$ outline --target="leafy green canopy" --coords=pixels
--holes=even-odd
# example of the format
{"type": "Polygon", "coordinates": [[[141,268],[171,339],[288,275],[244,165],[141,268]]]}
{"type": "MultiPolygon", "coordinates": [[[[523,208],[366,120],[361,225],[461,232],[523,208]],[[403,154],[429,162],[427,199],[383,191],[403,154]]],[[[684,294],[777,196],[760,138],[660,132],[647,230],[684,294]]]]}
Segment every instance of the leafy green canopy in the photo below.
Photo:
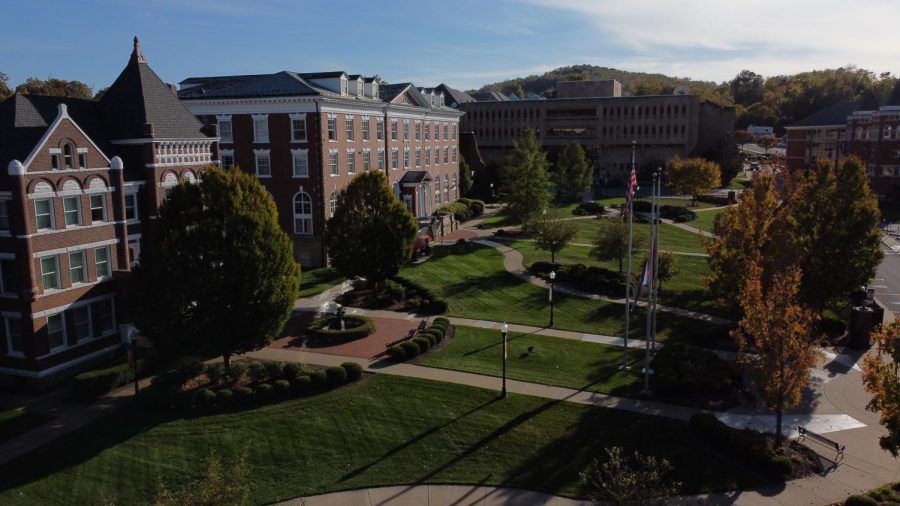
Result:
{"type": "Polygon", "coordinates": [[[334,216],[327,222],[325,238],[332,266],[346,277],[362,276],[377,287],[386,279],[396,275],[403,264],[409,260],[417,230],[416,220],[406,207],[399,201],[389,187],[388,180],[383,172],[371,171],[359,175],[339,194],[334,216]]]}
{"type": "Polygon", "coordinates": [[[278,224],[275,203],[256,178],[235,168],[224,171],[210,165],[203,171],[198,184],[182,184],[176,187],[163,205],[155,227],[148,231],[140,264],[136,270],[138,297],[135,319],[142,332],[158,345],[177,354],[222,355],[227,361],[229,356],[262,348],[279,335],[299,293],[299,266],[293,258],[291,241],[278,224]]]}
{"type": "Polygon", "coordinates": [[[562,195],[570,201],[574,202],[580,193],[590,189],[593,182],[593,171],[586,159],[585,152],[581,145],[572,142],[564,150],[555,164],[554,180],[562,195]]]}
{"type": "Polygon", "coordinates": [[[549,205],[551,196],[549,192],[551,185],[547,171],[548,161],[534,130],[528,128],[524,139],[513,142],[514,149],[503,168],[502,179],[506,195],[505,200],[507,204],[508,213],[515,219],[525,224],[549,205]]]}

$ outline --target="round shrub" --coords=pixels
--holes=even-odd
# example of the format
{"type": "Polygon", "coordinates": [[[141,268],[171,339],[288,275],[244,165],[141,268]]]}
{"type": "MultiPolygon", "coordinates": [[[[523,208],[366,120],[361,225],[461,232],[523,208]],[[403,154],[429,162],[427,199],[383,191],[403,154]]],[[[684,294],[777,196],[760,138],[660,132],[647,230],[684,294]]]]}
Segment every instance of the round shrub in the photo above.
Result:
{"type": "Polygon", "coordinates": [[[216,401],[219,405],[224,406],[230,404],[232,400],[233,396],[233,392],[229,389],[220,389],[216,394],[216,401]]]}
{"type": "Polygon", "coordinates": [[[868,496],[862,495],[850,495],[845,501],[845,506],[878,506],[878,501],[868,496]]]}
{"type": "Polygon", "coordinates": [[[393,301],[397,302],[402,301],[405,293],[405,289],[402,285],[395,281],[389,279],[385,281],[385,285],[384,289],[385,295],[393,301]]]}
{"type": "Polygon", "coordinates": [[[325,372],[327,377],[327,384],[332,387],[340,386],[347,382],[348,374],[346,370],[342,367],[337,366],[333,366],[327,368],[325,372]]]}
{"type": "Polygon", "coordinates": [[[793,464],[790,458],[785,456],[777,456],[771,460],[771,471],[773,476],[783,480],[789,478],[793,473],[793,464]]]}
{"type": "Polygon", "coordinates": [[[347,381],[353,382],[357,380],[362,377],[363,372],[363,368],[360,364],[353,362],[345,362],[340,365],[346,371],[347,381]]]}
{"type": "Polygon", "coordinates": [[[450,324],[450,320],[448,318],[444,317],[437,317],[433,319],[433,324],[443,324],[447,326],[451,325],[450,324]]]}
{"type": "Polygon", "coordinates": [[[265,364],[257,361],[253,361],[248,363],[247,368],[247,374],[250,379],[254,382],[260,382],[264,381],[268,378],[269,374],[268,370],[265,364]]]}
{"type": "Polygon", "coordinates": [[[479,216],[483,214],[484,209],[485,205],[483,201],[479,200],[472,200],[469,205],[469,209],[473,216],[479,216]]]}
{"type": "Polygon", "coordinates": [[[282,397],[286,396],[290,393],[291,386],[290,382],[282,379],[283,380],[277,380],[273,385],[275,394],[282,397]]]}
{"type": "Polygon", "coordinates": [[[299,364],[293,363],[288,363],[284,365],[282,372],[283,375],[286,380],[290,381],[298,377],[302,370],[299,364]]]}
{"type": "Polygon", "coordinates": [[[309,375],[299,375],[291,381],[291,387],[293,392],[297,395],[302,395],[310,391],[311,387],[311,379],[309,375]]]}
{"type": "Polygon", "coordinates": [[[412,340],[418,345],[421,353],[425,353],[431,346],[430,341],[425,337],[417,337],[412,340]]]}
{"type": "Polygon", "coordinates": [[[420,349],[419,345],[415,342],[411,341],[407,341],[400,344],[404,351],[406,359],[414,358],[420,354],[420,349]]]}
{"type": "Polygon", "coordinates": [[[427,330],[429,332],[435,335],[438,339],[439,340],[443,338],[446,333],[446,328],[445,328],[441,326],[433,326],[427,330]]]}
{"type": "Polygon", "coordinates": [[[201,407],[209,407],[215,404],[216,397],[216,393],[209,389],[205,388],[197,392],[196,399],[196,404],[201,407]]]}
{"type": "Polygon", "coordinates": [[[387,351],[387,356],[394,360],[401,361],[406,359],[406,352],[404,348],[400,345],[393,345],[387,351]]]}
{"type": "Polygon", "coordinates": [[[256,389],[257,394],[257,398],[262,401],[268,400],[272,397],[274,389],[273,385],[269,383],[264,383],[259,385],[256,389]]]}
{"type": "Polygon", "coordinates": [[[255,394],[254,390],[248,387],[241,387],[234,390],[234,398],[237,403],[241,405],[246,405],[252,402],[255,398],[255,394]]]}
{"type": "Polygon", "coordinates": [[[320,370],[314,372],[310,375],[311,385],[313,389],[318,391],[323,390],[327,387],[328,381],[327,372],[320,370]]]}
{"type": "Polygon", "coordinates": [[[437,341],[436,335],[429,331],[424,331],[418,334],[418,338],[423,338],[428,341],[429,348],[433,346],[437,341]]]}
{"type": "Polygon", "coordinates": [[[327,342],[340,343],[362,338],[367,336],[375,330],[375,325],[373,320],[364,316],[356,315],[344,315],[345,330],[340,330],[338,317],[331,315],[326,317],[313,320],[307,327],[307,336],[313,339],[327,342]]]}
{"type": "Polygon", "coordinates": [[[280,362],[269,360],[263,361],[263,363],[267,371],[268,379],[273,380],[277,379],[281,377],[283,373],[283,366],[280,362]]]}

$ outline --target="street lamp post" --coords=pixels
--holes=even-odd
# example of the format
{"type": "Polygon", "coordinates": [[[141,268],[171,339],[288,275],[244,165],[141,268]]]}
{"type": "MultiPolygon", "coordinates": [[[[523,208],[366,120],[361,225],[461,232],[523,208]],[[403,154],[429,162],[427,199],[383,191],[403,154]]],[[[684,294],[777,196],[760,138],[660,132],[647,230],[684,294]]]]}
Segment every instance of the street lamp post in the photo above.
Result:
{"type": "Polygon", "coordinates": [[[506,381],[507,361],[507,346],[508,326],[506,322],[503,322],[500,328],[502,337],[503,348],[502,367],[502,384],[501,397],[506,399],[507,395],[506,381]]]}
{"type": "Polygon", "coordinates": [[[554,281],[556,277],[555,271],[551,271],[548,276],[550,281],[549,286],[549,292],[550,314],[550,318],[549,327],[553,328],[554,322],[554,306],[553,293],[554,281]]]}

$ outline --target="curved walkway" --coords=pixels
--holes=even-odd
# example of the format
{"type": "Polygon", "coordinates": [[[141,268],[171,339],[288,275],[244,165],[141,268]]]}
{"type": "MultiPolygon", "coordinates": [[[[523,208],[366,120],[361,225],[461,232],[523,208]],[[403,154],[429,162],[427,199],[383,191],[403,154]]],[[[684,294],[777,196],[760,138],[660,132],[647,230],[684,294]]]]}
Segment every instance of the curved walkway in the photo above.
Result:
{"type": "MultiPolygon", "coordinates": [[[[543,279],[528,273],[523,264],[524,256],[517,250],[504,244],[485,239],[476,239],[471,242],[486,246],[493,247],[502,253],[504,257],[504,266],[506,270],[520,279],[540,287],[549,289],[548,283],[543,279]]],[[[720,325],[729,325],[731,321],[720,317],[683,309],[657,304],[658,310],[697,320],[720,325]]],[[[622,298],[614,298],[586,292],[565,286],[555,285],[553,289],[558,292],[577,297],[610,302],[624,305],[626,301],[622,298]]],[[[647,302],[639,301],[635,305],[645,306],[647,302]]]]}
{"type": "Polygon", "coordinates": [[[407,506],[476,505],[486,506],[512,504],[517,505],[587,506],[591,503],[538,492],[511,488],[470,485],[402,485],[346,491],[314,496],[298,497],[278,504],[282,506],[329,506],[333,505],[352,506],[407,506]]]}

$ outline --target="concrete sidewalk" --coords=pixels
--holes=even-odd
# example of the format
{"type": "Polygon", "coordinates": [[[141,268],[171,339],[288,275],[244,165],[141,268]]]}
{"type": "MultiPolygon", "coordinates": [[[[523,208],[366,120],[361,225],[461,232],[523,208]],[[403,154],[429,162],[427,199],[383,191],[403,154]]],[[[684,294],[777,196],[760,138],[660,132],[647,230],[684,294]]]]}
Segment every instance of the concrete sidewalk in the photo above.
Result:
{"type": "Polygon", "coordinates": [[[404,485],[337,492],[323,495],[299,497],[279,503],[280,506],[384,506],[388,505],[407,506],[477,505],[482,506],[508,505],[549,506],[590,506],[590,502],[571,499],[533,491],[509,488],[466,485],[404,485]]]}

